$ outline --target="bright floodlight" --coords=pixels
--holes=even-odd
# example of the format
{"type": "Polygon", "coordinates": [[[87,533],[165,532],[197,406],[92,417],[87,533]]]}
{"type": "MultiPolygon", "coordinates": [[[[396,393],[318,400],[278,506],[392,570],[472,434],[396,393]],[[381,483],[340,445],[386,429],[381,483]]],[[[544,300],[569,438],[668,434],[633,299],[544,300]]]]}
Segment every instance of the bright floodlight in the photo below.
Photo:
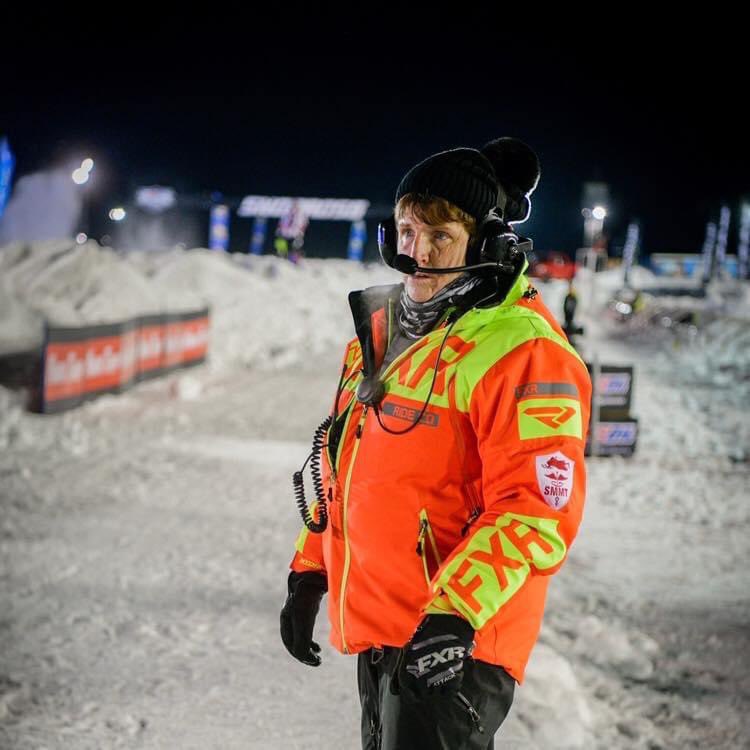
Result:
{"type": "Polygon", "coordinates": [[[110,219],[118,222],[123,220],[126,216],[126,212],[122,207],[117,207],[110,210],[109,215],[110,219]]]}
{"type": "Polygon", "coordinates": [[[72,174],[72,178],[75,183],[79,185],[85,184],[89,178],[89,172],[81,168],[75,170],[72,174]]]}
{"type": "Polygon", "coordinates": [[[94,166],[94,162],[92,158],[87,158],[83,160],[80,168],[86,172],[90,172],[94,166]]]}
{"type": "Polygon", "coordinates": [[[593,210],[592,214],[594,218],[598,220],[602,220],[606,217],[606,213],[607,213],[605,208],[601,206],[596,206],[593,210]]]}

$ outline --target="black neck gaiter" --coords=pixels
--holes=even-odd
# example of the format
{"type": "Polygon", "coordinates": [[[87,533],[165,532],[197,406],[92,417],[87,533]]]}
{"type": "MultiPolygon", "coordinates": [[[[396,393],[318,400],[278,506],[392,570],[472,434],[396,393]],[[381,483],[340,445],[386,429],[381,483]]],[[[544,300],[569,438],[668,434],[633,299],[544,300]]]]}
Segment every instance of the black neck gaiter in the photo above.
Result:
{"type": "Polygon", "coordinates": [[[452,281],[435,294],[432,298],[424,302],[416,302],[411,299],[404,288],[401,294],[398,318],[399,327],[405,335],[412,339],[420,338],[432,329],[442,314],[458,296],[464,295],[483,280],[480,276],[470,274],[467,272],[452,281]]]}

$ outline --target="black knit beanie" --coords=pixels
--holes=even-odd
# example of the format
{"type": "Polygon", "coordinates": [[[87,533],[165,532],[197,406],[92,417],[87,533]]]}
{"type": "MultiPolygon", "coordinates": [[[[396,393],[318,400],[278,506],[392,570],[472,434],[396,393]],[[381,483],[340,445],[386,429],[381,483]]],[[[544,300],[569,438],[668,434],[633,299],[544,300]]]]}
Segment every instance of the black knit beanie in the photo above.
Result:
{"type": "Polygon", "coordinates": [[[412,193],[427,199],[435,197],[443,198],[469,214],[479,223],[491,209],[497,207],[507,222],[522,222],[527,218],[530,210],[529,196],[537,186],[540,174],[538,157],[529,146],[515,138],[504,137],[489,142],[480,150],[463,147],[441,152],[427,158],[408,171],[398,186],[395,198],[396,204],[405,194],[412,193]]]}
{"type": "Polygon", "coordinates": [[[430,156],[407,172],[398,187],[395,198],[396,204],[405,194],[414,193],[426,199],[436,197],[443,198],[469,214],[478,222],[498,203],[499,186],[491,162],[478,151],[470,148],[456,148],[430,156]]]}

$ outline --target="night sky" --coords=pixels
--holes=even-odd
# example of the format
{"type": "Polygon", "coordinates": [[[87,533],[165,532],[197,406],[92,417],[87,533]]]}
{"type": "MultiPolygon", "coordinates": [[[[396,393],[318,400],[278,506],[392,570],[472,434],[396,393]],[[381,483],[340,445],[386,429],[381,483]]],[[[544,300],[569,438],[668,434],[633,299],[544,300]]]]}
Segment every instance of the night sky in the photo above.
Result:
{"type": "MultiPolygon", "coordinates": [[[[4,92],[0,100],[0,134],[7,135],[17,159],[16,176],[53,166],[75,155],[95,157],[97,186],[91,210],[102,217],[111,206],[129,201],[136,185],[169,184],[185,195],[203,196],[217,190],[229,198],[251,194],[362,198],[387,206],[404,171],[434,152],[457,146],[481,147],[488,139],[510,134],[525,140],[539,154],[543,175],[532,201],[532,218],[522,226],[541,250],[574,250],[582,244],[581,192],[585,180],[608,182],[611,198],[605,229],[614,248],[623,244],[628,221],[640,219],[644,251],[700,251],[707,220],[716,220],[723,201],[736,212],[741,196],[750,193],[750,155],[741,111],[748,101],[747,84],[739,80],[736,56],[738,42],[714,31],[677,42],[674,32],[634,30],[620,39],[611,26],[581,37],[491,33],[478,38],[446,20],[423,27],[391,19],[387,33],[372,20],[344,29],[293,31],[278,25],[229,31],[201,23],[151,21],[117,35],[98,18],[81,21],[75,42],[60,39],[53,21],[18,21],[13,39],[3,48],[4,92]]],[[[728,250],[734,252],[734,227],[728,250]]]]}

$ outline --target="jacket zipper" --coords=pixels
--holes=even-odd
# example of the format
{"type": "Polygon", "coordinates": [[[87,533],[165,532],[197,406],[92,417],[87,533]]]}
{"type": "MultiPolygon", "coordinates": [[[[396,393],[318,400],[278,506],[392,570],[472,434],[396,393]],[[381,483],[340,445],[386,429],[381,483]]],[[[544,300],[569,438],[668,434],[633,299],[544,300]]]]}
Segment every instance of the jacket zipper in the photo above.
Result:
{"type": "Polygon", "coordinates": [[[427,553],[428,541],[436,564],[436,571],[442,564],[442,559],[439,552],[433,530],[430,524],[426,509],[424,508],[419,512],[420,523],[420,527],[416,549],[416,553],[421,556],[426,581],[429,589],[431,579],[427,557],[427,553]]]}
{"type": "Polygon", "coordinates": [[[459,701],[463,704],[470,716],[480,734],[484,734],[484,728],[482,724],[480,715],[466,697],[459,691],[457,694],[459,701]]]}
{"type": "Polygon", "coordinates": [[[346,641],[344,627],[345,590],[350,566],[350,551],[347,524],[347,518],[349,491],[352,473],[357,453],[359,448],[363,425],[365,421],[369,406],[365,406],[356,428],[355,436],[356,440],[350,461],[345,482],[343,505],[343,528],[345,551],[344,569],[343,571],[340,590],[340,602],[339,623],[344,654],[348,654],[349,650],[346,641]]]}
{"type": "Polygon", "coordinates": [[[461,537],[465,536],[472,524],[481,514],[480,509],[476,506],[474,506],[468,519],[467,523],[462,527],[461,532],[461,537]]]}
{"type": "MultiPolygon", "coordinates": [[[[355,434],[355,443],[347,472],[344,489],[343,510],[343,527],[345,550],[344,570],[342,576],[340,591],[340,600],[339,623],[342,641],[343,653],[350,654],[346,641],[344,627],[345,590],[350,566],[350,552],[347,528],[347,517],[349,490],[352,472],[359,446],[363,427],[369,407],[365,406],[357,426],[355,434]]],[[[412,344],[394,360],[380,377],[384,381],[388,375],[392,372],[400,361],[404,359],[409,351],[415,346],[412,344]]],[[[334,469],[338,468],[341,456],[341,441],[346,435],[349,420],[353,412],[353,408],[347,418],[342,432],[334,469]]],[[[439,559],[434,537],[427,521],[427,530],[437,559],[439,559]]]]}

